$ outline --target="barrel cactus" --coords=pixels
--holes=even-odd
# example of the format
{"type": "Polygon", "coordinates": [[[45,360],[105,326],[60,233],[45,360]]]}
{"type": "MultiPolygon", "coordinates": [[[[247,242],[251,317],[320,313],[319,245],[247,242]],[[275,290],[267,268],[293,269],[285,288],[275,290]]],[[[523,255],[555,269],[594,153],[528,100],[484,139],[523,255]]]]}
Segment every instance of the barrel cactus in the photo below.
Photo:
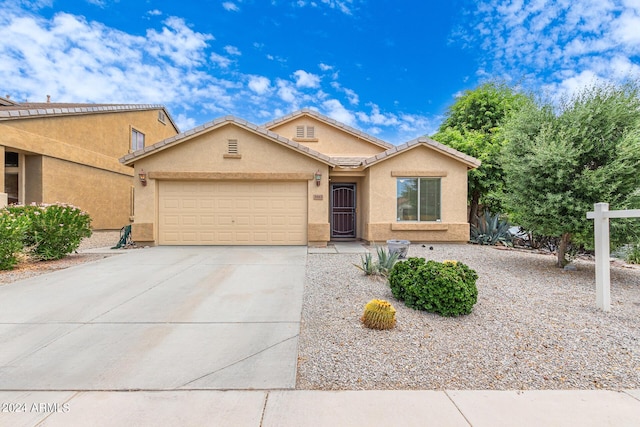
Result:
{"type": "Polygon", "coordinates": [[[361,320],[367,328],[382,330],[391,329],[395,326],[396,322],[395,316],[396,310],[388,301],[376,299],[373,299],[365,305],[365,308],[361,320]]]}

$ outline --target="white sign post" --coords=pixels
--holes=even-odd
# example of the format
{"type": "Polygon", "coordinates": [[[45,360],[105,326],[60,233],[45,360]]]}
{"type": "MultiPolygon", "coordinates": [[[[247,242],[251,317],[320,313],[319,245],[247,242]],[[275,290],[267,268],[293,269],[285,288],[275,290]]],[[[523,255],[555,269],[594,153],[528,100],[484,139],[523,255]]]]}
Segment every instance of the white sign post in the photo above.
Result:
{"type": "Polygon", "coordinates": [[[610,311],[610,250],[609,218],[625,218],[640,217],[640,210],[627,210],[609,211],[609,203],[596,203],[594,206],[594,212],[587,212],[587,219],[594,219],[595,237],[595,262],[596,284],[596,306],[604,311],[610,311]]]}

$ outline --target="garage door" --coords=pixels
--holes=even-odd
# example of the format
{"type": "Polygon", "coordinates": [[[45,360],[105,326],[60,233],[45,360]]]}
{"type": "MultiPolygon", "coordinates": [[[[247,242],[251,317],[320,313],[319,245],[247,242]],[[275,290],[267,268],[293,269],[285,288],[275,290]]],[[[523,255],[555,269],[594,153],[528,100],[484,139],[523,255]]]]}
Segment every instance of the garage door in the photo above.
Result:
{"type": "Polygon", "coordinates": [[[164,245],[307,245],[307,182],[233,182],[215,181],[199,182],[161,181],[159,191],[159,244],[164,245]]]}

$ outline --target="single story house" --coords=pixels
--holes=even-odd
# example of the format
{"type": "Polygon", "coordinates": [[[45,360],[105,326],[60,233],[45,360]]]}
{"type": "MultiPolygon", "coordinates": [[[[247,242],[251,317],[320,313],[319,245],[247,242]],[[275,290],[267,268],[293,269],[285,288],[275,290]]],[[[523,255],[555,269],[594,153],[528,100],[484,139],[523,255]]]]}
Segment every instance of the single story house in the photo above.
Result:
{"type": "Polygon", "coordinates": [[[123,165],[135,167],[135,201],[132,234],[136,242],[152,245],[310,245],[321,246],[338,239],[358,239],[370,242],[384,242],[389,239],[406,239],[418,242],[466,242],[469,238],[469,225],[467,221],[467,172],[481,164],[478,160],[428,138],[420,138],[395,146],[309,109],[304,109],[259,126],[232,116],[222,117],[126,155],[120,159],[123,165]]]}
{"type": "Polygon", "coordinates": [[[177,134],[179,130],[164,107],[160,105],[34,103],[19,103],[7,98],[0,98],[0,157],[4,160],[0,174],[0,208],[9,204],[51,203],[60,202],[77,206],[91,214],[93,229],[118,229],[131,223],[134,196],[132,184],[133,168],[120,164],[119,158],[152,142],[157,142],[177,134]]]}

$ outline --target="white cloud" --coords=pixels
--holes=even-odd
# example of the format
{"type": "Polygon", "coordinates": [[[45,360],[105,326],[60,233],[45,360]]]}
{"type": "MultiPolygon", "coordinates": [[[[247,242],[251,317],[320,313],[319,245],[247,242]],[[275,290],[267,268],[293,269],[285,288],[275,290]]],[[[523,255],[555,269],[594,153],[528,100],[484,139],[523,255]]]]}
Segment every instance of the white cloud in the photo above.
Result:
{"type": "Polygon", "coordinates": [[[298,7],[304,7],[308,6],[313,7],[319,7],[323,5],[332,9],[338,10],[343,13],[348,15],[352,15],[355,8],[356,1],[352,0],[322,0],[316,1],[302,0],[298,0],[292,3],[292,4],[298,7]]]}
{"type": "Polygon", "coordinates": [[[269,93],[271,90],[271,82],[268,78],[263,76],[251,75],[249,78],[248,87],[254,92],[259,95],[263,95],[269,93]]]}
{"type": "Polygon", "coordinates": [[[333,66],[322,63],[321,64],[320,62],[319,67],[324,72],[333,70],[334,68],[333,66]]]}
{"type": "Polygon", "coordinates": [[[154,16],[158,16],[162,15],[162,13],[161,11],[157,9],[154,9],[147,12],[147,15],[154,16]]]}
{"type": "Polygon", "coordinates": [[[355,115],[344,107],[338,100],[334,99],[323,101],[322,105],[325,111],[326,111],[326,115],[338,121],[350,126],[354,126],[356,123],[356,119],[355,115]]]}
{"type": "Polygon", "coordinates": [[[215,53],[211,53],[209,57],[210,61],[214,63],[218,66],[222,68],[228,68],[232,61],[228,58],[214,52],[215,53]]]}
{"type": "MultiPolygon", "coordinates": [[[[305,106],[316,109],[341,122],[364,130],[391,142],[402,142],[427,133],[431,120],[417,115],[407,115],[397,111],[385,112],[378,105],[370,103],[361,111],[357,111],[360,99],[354,90],[343,87],[340,83],[303,70],[282,77],[245,74],[230,67],[240,52],[233,46],[227,45],[221,54],[213,51],[211,44],[212,35],[194,31],[181,18],[169,17],[160,24],[150,27],[140,36],[126,33],[80,16],[58,13],[48,20],[29,9],[15,7],[5,10],[0,16],[0,94],[10,94],[14,100],[44,100],[49,93],[55,102],[149,103],[166,105],[181,129],[185,130],[221,115],[233,114],[254,122],[267,121],[305,106]]],[[[633,65],[621,58],[618,67],[624,69],[633,65]]],[[[336,70],[325,64],[325,71],[331,73],[336,70]]]]}
{"type": "Polygon", "coordinates": [[[50,21],[23,11],[16,13],[0,15],[0,83],[8,85],[1,90],[14,94],[13,99],[43,99],[46,93],[59,102],[162,103],[189,108],[189,103],[197,103],[206,94],[227,92],[233,83],[212,77],[197,68],[203,65],[207,43],[213,36],[193,32],[178,18],[168,18],[162,31],[148,30],[145,36],[133,36],[93,21],[89,23],[85,18],[59,12],[50,21]]]}
{"type": "Polygon", "coordinates": [[[164,26],[161,33],[152,29],[147,31],[147,44],[146,49],[155,55],[167,57],[178,65],[193,66],[200,64],[204,61],[203,49],[207,46],[207,41],[215,39],[212,35],[195,32],[188,27],[183,19],[175,17],[169,17],[164,22],[164,26]]]}
{"type": "Polygon", "coordinates": [[[344,91],[351,105],[358,105],[359,103],[359,97],[356,92],[350,89],[346,88],[345,87],[344,91]]]}
{"type": "Polygon", "coordinates": [[[234,46],[228,45],[224,47],[224,49],[228,54],[236,56],[240,56],[241,54],[240,50],[236,47],[234,46]]]}
{"type": "Polygon", "coordinates": [[[174,117],[176,124],[181,131],[185,131],[194,128],[197,124],[193,118],[188,117],[183,113],[181,113],[174,117]]]}
{"type": "Polygon", "coordinates": [[[342,87],[342,86],[339,82],[335,81],[334,81],[329,84],[336,90],[336,91],[344,93],[347,97],[348,100],[350,104],[355,106],[359,104],[359,96],[354,90],[342,87]]]}
{"type": "Polygon", "coordinates": [[[222,6],[226,11],[237,12],[240,10],[238,6],[235,3],[231,2],[224,2],[223,1],[222,6]]]}
{"type": "Polygon", "coordinates": [[[473,15],[475,20],[472,26],[473,30],[459,37],[466,42],[474,41],[488,54],[486,61],[480,65],[478,73],[490,78],[501,77],[517,81],[524,79],[525,83],[534,88],[541,84],[548,88],[569,91],[591,79],[612,79],[618,81],[638,75],[637,57],[640,53],[640,0],[583,0],[579,1],[563,0],[486,0],[477,3],[473,15]]]}
{"type": "MultiPolygon", "coordinates": [[[[278,79],[277,82],[278,90],[277,92],[280,99],[286,102],[291,104],[296,105],[299,97],[299,94],[291,82],[282,79],[278,79]]],[[[295,110],[298,107],[294,107],[295,110]]]]}
{"type": "Polygon", "coordinates": [[[85,0],[87,3],[92,4],[98,6],[102,8],[106,5],[106,2],[103,0],[85,0]]]}
{"type": "Polygon", "coordinates": [[[307,72],[303,70],[298,70],[293,73],[296,81],[296,86],[300,88],[315,88],[319,87],[320,83],[320,76],[307,72]]]}

